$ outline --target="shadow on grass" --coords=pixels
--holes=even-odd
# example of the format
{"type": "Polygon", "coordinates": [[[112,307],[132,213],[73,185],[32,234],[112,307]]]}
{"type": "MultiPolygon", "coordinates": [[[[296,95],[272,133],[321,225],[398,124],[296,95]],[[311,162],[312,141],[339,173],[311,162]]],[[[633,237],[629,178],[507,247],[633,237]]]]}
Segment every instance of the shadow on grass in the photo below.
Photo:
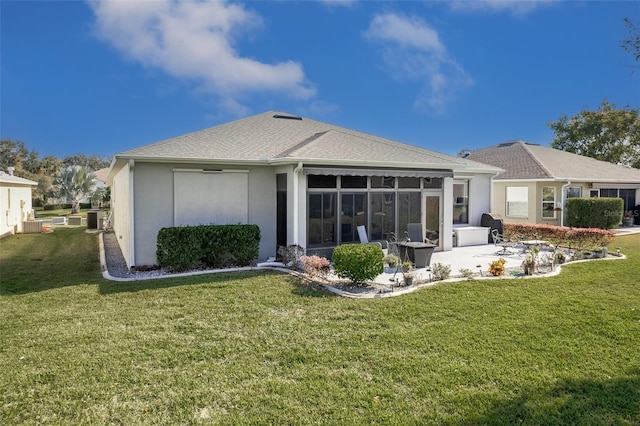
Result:
{"type": "Polygon", "coordinates": [[[336,297],[336,295],[330,292],[323,288],[320,284],[297,277],[289,276],[288,279],[291,283],[292,287],[292,294],[303,297],[323,298],[336,297]]]}
{"type": "Polygon", "coordinates": [[[168,276],[160,278],[135,281],[104,281],[99,286],[99,294],[131,293],[140,291],[171,288],[176,287],[193,285],[206,284],[213,285],[212,288],[224,288],[233,283],[241,280],[253,278],[267,274],[280,275],[276,272],[252,271],[231,272],[220,272],[208,274],[203,274],[181,277],[174,277],[168,276]]]}
{"type": "Polygon", "coordinates": [[[238,285],[239,282],[256,278],[263,278],[271,276],[275,277],[291,285],[292,290],[292,294],[303,297],[329,297],[329,295],[297,278],[278,271],[264,270],[256,270],[252,271],[240,271],[220,272],[208,274],[202,274],[185,277],[169,277],[137,281],[126,281],[122,282],[108,281],[104,281],[99,284],[99,293],[103,295],[122,293],[133,293],[141,291],[165,289],[176,287],[206,284],[211,288],[216,289],[224,289],[234,285],[238,285]]]}
{"type": "Polygon", "coordinates": [[[596,424],[600,425],[621,424],[640,424],[640,369],[635,369],[623,377],[601,380],[563,380],[551,389],[537,389],[526,391],[510,400],[500,402],[487,412],[472,416],[461,423],[466,424],[596,424]]]}
{"type": "Polygon", "coordinates": [[[53,233],[45,234],[19,234],[0,239],[0,295],[17,295],[85,284],[93,284],[101,280],[99,259],[97,234],[86,233],[84,227],[76,228],[56,228],[53,233]]]}

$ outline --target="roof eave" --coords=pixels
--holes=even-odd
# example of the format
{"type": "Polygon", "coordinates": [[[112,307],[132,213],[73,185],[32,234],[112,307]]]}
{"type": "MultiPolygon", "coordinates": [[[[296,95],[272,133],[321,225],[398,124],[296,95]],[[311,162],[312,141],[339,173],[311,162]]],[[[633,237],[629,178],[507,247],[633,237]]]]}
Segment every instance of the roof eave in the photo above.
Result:
{"type": "Polygon", "coordinates": [[[244,160],[200,158],[166,157],[156,157],[133,155],[127,155],[117,154],[114,158],[110,167],[109,174],[110,177],[119,160],[127,161],[128,160],[141,161],[153,163],[164,163],[168,162],[181,164],[194,163],[199,163],[206,164],[210,163],[232,165],[267,165],[271,166],[297,164],[301,163],[306,164],[320,164],[330,166],[339,166],[376,167],[406,169],[418,169],[451,170],[459,172],[494,175],[504,170],[493,166],[479,167],[453,162],[449,163],[411,163],[394,161],[344,160],[316,158],[298,158],[294,157],[278,158],[271,158],[244,160]]]}

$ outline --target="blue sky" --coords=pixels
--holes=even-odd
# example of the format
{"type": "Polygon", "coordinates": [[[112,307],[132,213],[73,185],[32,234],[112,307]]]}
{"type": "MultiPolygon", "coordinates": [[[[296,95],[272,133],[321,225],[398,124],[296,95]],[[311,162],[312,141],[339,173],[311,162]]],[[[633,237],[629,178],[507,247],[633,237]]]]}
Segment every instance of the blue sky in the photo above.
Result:
{"type": "Polygon", "coordinates": [[[439,2],[323,1],[177,2],[159,1],[0,1],[1,31],[0,137],[22,141],[40,154],[61,157],[78,153],[105,156],[269,110],[284,111],[454,155],[463,149],[476,149],[515,139],[549,145],[553,135],[546,123],[588,109],[597,109],[604,98],[620,107],[640,107],[640,70],[636,61],[619,46],[627,33],[622,18],[640,22],[640,1],[483,1],[439,2]]]}

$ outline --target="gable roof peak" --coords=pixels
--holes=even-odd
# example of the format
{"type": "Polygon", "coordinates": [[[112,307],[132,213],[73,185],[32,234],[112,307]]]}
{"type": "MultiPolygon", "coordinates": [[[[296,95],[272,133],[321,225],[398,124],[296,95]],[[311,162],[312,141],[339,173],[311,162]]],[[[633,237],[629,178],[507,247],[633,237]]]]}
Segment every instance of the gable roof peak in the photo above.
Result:
{"type": "Polygon", "coordinates": [[[531,143],[526,141],[520,140],[511,140],[498,144],[497,147],[508,147],[512,146],[516,144],[523,145],[536,146],[540,146],[539,144],[531,143]]]}

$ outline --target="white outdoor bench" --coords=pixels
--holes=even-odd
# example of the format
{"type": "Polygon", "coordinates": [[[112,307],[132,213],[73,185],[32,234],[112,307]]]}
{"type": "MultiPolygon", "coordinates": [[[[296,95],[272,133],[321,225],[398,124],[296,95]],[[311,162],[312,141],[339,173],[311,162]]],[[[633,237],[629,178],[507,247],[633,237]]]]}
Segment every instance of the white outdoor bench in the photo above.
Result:
{"type": "Polygon", "coordinates": [[[78,226],[82,225],[82,217],[80,216],[69,216],[68,219],[68,224],[74,226],[78,226]]]}
{"type": "Polygon", "coordinates": [[[66,225],[67,223],[67,218],[65,217],[52,217],[51,220],[52,225],[66,225]]]}

